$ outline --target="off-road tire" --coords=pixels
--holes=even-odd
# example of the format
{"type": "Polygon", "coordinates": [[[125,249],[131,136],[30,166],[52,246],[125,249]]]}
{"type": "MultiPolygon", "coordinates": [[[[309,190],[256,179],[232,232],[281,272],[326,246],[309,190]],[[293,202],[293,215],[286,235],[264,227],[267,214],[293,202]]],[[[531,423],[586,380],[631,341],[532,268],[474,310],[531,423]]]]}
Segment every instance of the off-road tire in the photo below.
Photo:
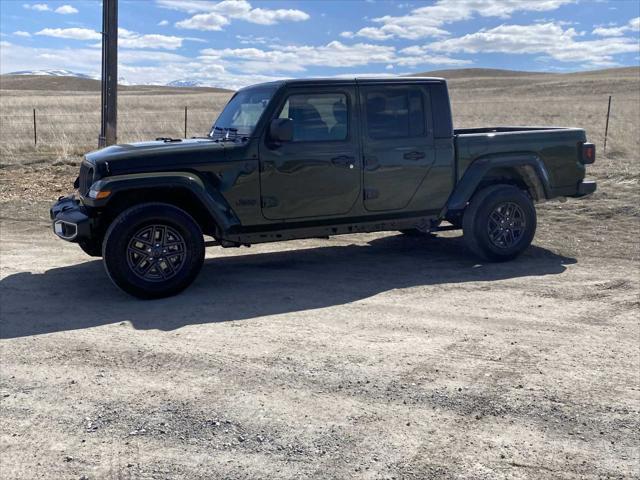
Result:
{"type": "Polygon", "coordinates": [[[97,241],[79,241],[78,243],[81,249],[88,255],[92,257],[102,257],[102,243],[97,241]]]}
{"type": "Polygon", "coordinates": [[[103,244],[103,260],[106,271],[113,283],[125,292],[142,299],[150,299],[168,297],[179,293],[192,283],[198,274],[204,262],[205,249],[203,235],[199,226],[187,212],[170,204],[158,203],[145,203],[127,209],[116,218],[108,228],[103,244]],[[150,266],[144,274],[142,267],[138,268],[146,260],[150,266]],[[150,244],[144,243],[146,238],[152,238],[150,244]],[[147,254],[147,247],[154,251],[147,254]],[[180,256],[179,251],[185,252],[180,256]]]}
{"type": "Polygon", "coordinates": [[[462,225],[465,243],[470,250],[482,259],[496,262],[512,260],[528,248],[534,237],[536,229],[536,210],[531,198],[523,191],[515,186],[507,185],[494,185],[483,189],[475,193],[464,213],[462,225]],[[509,215],[504,213],[510,211],[517,213],[509,215]],[[500,225],[501,221],[506,219],[505,225],[500,225]],[[497,232],[498,240],[495,240],[494,232],[497,232]]]}

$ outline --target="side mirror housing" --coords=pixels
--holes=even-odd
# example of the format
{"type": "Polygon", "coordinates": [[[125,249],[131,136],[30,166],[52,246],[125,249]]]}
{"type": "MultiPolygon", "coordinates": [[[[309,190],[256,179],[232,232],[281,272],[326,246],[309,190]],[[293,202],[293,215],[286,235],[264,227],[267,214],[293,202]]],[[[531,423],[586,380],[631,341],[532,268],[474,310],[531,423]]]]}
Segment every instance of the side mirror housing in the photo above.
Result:
{"type": "Polygon", "coordinates": [[[269,133],[270,138],[275,141],[280,142],[288,142],[292,141],[293,137],[293,120],[286,118],[278,118],[272,120],[270,124],[269,133]]]}

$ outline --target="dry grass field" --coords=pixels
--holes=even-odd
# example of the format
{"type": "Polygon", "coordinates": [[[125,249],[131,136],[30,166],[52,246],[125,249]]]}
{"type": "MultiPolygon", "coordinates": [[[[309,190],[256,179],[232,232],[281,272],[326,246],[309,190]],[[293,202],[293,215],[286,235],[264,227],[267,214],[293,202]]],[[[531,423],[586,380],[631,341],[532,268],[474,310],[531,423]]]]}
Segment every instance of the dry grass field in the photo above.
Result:
{"type": "MultiPolygon", "coordinates": [[[[471,70],[440,72],[450,80],[455,126],[550,125],[584,127],[599,156],[587,175],[599,181],[598,192],[587,198],[538,205],[539,225],[534,245],[522,258],[505,264],[483,265],[466,253],[457,231],[428,241],[390,233],[355,235],[256,246],[246,249],[210,249],[200,279],[181,296],[154,302],[135,301],[111,287],[98,261],[84,256],[76,246],[54,239],[47,218],[49,203],[70,190],[82,154],[96,146],[99,97],[95,83],[0,77],[0,478],[137,479],[198,478],[527,479],[640,478],[640,247],[640,68],[630,68],[571,74],[535,74],[471,70]],[[607,153],[602,153],[608,95],[613,96],[607,153]],[[38,114],[38,146],[33,147],[32,109],[38,114]]],[[[189,106],[189,135],[204,135],[230,93],[209,90],[127,86],[120,95],[119,132],[121,142],[184,134],[184,106],[189,106]]]]}

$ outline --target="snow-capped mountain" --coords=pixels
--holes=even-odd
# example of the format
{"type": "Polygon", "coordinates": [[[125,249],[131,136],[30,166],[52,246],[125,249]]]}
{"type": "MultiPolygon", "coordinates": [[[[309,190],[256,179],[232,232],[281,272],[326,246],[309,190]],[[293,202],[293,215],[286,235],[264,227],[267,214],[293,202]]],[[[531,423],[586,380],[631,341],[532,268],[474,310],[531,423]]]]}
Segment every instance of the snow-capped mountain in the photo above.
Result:
{"type": "MultiPolygon", "coordinates": [[[[60,77],[73,77],[87,79],[100,80],[100,75],[92,75],[61,69],[55,69],[53,70],[26,70],[10,72],[8,75],[24,75],[60,77]]],[[[210,85],[202,81],[194,79],[179,79],[164,84],[160,82],[152,82],[144,84],[145,85],[162,86],[191,88],[196,87],[205,87],[210,85]]],[[[118,84],[127,86],[142,85],[130,82],[125,77],[118,77],[118,84]]]]}
{"type": "Polygon", "coordinates": [[[46,76],[65,77],[69,76],[74,77],[92,79],[98,79],[99,77],[67,70],[60,69],[58,70],[27,70],[11,72],[10,71],[9,75],[31,75],[46,76]]]}
{"type": "Polygon", "coordinates": [[[175,87],[201,87],[206,85],[202,82],[197,80],[187,79],[184,79],[180,80],[175,80],[167,83],[166,86],[175,87]]]}

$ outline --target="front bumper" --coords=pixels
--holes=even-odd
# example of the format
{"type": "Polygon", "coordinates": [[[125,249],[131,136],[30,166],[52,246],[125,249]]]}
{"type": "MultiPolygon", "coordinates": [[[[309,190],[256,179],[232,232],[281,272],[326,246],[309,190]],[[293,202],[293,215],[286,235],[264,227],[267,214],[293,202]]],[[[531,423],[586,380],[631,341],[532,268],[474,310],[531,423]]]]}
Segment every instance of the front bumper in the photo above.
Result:
{"type": "Polygon", "coordinates": [[[91,235],[92,220],[87,214],[85,209],[75,197],[71,196],[66,197],[60,197],[56,203],[50,208],[50,216],[54,233],[62,239],[71,242],[77,242],[82,239],[88,239],[91,235]]]}

